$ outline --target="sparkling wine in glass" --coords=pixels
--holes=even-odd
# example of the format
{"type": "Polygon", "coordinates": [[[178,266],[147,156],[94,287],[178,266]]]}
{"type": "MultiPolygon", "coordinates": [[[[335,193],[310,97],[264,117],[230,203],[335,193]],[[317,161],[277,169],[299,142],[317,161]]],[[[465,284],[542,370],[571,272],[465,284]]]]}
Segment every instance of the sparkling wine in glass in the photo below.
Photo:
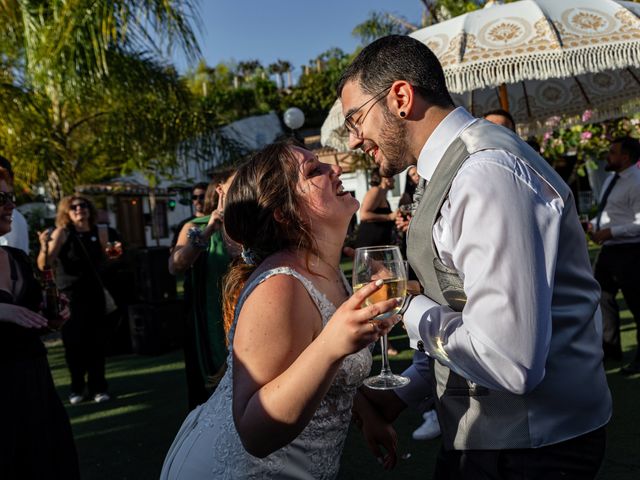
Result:
{"type": "MultiPolygon", "coordinates": [[[[382,279],[384,284],[375,292],[364,301],[363,307],[392,298],[405,298],[407,286],[407,275],[405,265],[400,251],[397,246],[357,247],[354,260],[352,280],[354,292],[365,286],[370,282],[382,279]]],[[[378,376],[367,378],[364,382],[369,388],[382,390],[398,388],[407,385],[411,379],[392,373],[389,365],[387,349],[387,334],[380,337],[383,361],[381,372],[378,376]]],[[[397,307],[376,317],[373,321],[385,319],[397,313],[402,305],[402,301],[397,307]]]]}

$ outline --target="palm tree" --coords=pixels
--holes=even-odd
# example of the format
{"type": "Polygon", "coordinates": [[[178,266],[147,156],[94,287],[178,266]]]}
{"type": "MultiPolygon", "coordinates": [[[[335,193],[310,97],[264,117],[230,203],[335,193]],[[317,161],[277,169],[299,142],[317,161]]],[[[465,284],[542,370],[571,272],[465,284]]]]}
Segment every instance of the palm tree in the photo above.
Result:
{"type": "Polygon", "coordinates": [[[179,45],[191,59],[200,53],[191,23],[198,15],[191,0],[110,1],[106,0],[5,0],[0,3],[0,94],[0,147],[27,176],[27,181],[47,181],[57,183],[60,191],[69,192],[76,183],[93,175],[103,177],[146,165],[153,159],[157,167],[164,168],[175,164],[179,150],[189,145],[202,145],[202,141],[189,143],[189,128],[197,135],[206,130],[207,117],[190,98],[190,93],[175,71],[158,60],[164,46],[151,39],[162,38],[168,46],[179,45]]]}

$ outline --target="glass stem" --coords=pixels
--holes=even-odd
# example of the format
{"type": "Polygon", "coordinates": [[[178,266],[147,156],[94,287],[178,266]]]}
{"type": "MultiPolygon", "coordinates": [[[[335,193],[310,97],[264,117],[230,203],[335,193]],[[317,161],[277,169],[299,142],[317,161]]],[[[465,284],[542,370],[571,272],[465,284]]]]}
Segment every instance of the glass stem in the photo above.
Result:
{"type": "Polygon", "coordinates": [[[387,334],[385,334],[380,337],[381,350],[382,356],[382,361],[381,376],[390,375],[392,374],[389,363],[388,356],[388,343],[387,334]]]}

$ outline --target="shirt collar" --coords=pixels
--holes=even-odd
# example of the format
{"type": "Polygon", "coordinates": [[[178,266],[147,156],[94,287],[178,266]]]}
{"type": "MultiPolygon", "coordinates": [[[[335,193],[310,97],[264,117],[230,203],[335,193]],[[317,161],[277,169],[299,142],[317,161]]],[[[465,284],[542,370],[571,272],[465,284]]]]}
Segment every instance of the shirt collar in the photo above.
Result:
{"type": "Polygon", "coordinates": [[[417,170],[421,177],[428,181],[430,180],[443,155],[451,144],[460,134],[467,127],[478,119],[474,117],[463,107],[457,107],[444,118],[437,126],[427,140],[420,153],[417,163],[417,170]]]}
{"type": "Polygon", "coordinates": [[[636,170],[639,168],[637,163],[633,163],[633,164],[618,173],[619,176],[625,178],[628,176],[632,176],[634,174],[634,170],[636,170]]]}

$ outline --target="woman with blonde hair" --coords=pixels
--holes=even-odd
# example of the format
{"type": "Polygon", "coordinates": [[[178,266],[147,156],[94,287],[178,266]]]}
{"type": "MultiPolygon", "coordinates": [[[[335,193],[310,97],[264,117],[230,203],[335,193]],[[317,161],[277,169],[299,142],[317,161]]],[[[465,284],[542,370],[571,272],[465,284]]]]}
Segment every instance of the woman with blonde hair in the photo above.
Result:
{"type": "Polygon", "coordinates": [[[63,198],[59,204],[56,219],[56,229],[39,233],[40,249],[37,259],[39,269],[54,268],[57,287],[70,298],[71,319],[62,327],[62,337],[65,350],[65,357],[71,378],[70,404],[78,404],[86,398],[85,385],[90,398],[99,403],[110,400],[105,375],[105,319],[108,302],[112,302],[104,288],[101,272],[108,259],[106,255],[108,242],[119,243],[114,229],[100,228],[96,224],[97,211],[93,203],[86,196],[72,195],[63,198]]]}

